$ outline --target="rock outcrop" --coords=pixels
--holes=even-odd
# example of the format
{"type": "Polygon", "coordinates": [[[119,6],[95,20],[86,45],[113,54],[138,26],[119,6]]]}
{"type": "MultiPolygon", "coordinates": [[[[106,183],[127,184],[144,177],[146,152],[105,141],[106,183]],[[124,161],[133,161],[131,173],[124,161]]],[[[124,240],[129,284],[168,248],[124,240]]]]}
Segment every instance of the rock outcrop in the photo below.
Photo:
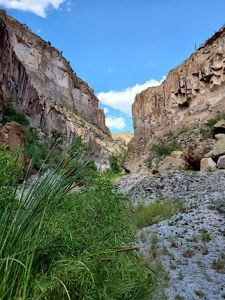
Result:
{"type": "Polygon", "coordinates": [[[24,148],[24,141],[25,143],[24,133],[22,128],[21,125],[15,122],[5,124],[3,127],[0,128],[0,146],[5,146],[10,148],[11,149],[17,147],[20,149],[20,154],[19,161],[23,164],[25,163],[24,148]]]}
{"type": "Polygon", "coordinates": [[[225,27],[223,27],[208,40],[184,62],[174,69],[170,71],[167,77],[161,86],[149,88],[138,94],[132,107],[134,133],[134,137],[129,146],[128,168],[133,169],[137,169],[144,166],[144,160],[148,154],[149,149],[155,138],[160,136],[169,130],[174,130],[182,127],[188,124],[205,121],[209,118],[221,111],[225,111],[225,27]]]}
{"type": "Polygon", "coordinates": [[[92,145],[92,149],[94,154],[101,158],[105,157],[111,151],[119,151],[115,145],[105,124],[105,118],[103,110],[98,107],[98,100],[93,91],[83,80],[76,76],[69,63],[56,48],[52,47],[50,42],[46,42],[30,31],[27,26],[6,15],[4,11],[0,10],[0,112],[4,104],[10,102],[17,110],[26,114],[32,127],[43,128],[50,134],[52,130],[57,130],[66,135],[69,144],[75,136],[80,136],[92,145]]]}

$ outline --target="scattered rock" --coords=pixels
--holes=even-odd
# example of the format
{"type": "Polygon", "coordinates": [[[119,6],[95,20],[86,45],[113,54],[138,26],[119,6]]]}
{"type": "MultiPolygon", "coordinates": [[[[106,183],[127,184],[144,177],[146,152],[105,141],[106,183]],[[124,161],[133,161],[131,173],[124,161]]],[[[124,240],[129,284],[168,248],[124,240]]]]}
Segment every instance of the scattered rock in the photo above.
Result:
{"type": "MultiPolygon", "coordinates": [[[[186,160],[180,157],[175,157],[167,156],[165,159],[160,162],[159,161],[158,167],[158,171],[161,172],[167,171],[170,170],[187,170],[189,169],[189,165],[186,160]]],[[[175,154],[178,155],[178,153],[175,154]]]]}
{"type": "Polygon", "coordinates": [[[216,164],[211,157],[207,158],[203,158],[201,161],[200,166],[200,170],[203,172],[211,172],[216,171],[217,167],[216,164]]]}
{"type": "Polygon", "coordinates": [[[215,137],[216,141],[211,151],[208,152],[208,153],[204,156],[208,158],[210,157],[216,160],[221,156],[225,154],[225,134],[216,134],[215,137]]]}
{"type": "Polygon", "coordinates": [[[225,169],[225,155],[221,156],[220,156],[217,162],[217,167],[220,169],[225,169]]]}

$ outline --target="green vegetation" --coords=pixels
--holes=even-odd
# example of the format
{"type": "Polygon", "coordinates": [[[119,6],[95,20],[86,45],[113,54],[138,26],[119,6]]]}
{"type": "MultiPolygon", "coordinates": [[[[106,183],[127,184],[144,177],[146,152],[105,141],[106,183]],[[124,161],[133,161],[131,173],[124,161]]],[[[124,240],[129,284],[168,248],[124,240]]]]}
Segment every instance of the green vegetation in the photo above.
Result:
{"type": "Polygon", "coordinates": [[[18,123],[23,126],[28,126],[29,124],[29,122],[26,117],[23,113],[16,112],[16,110],[10,105],[8,105],[3,108],[3,113],[2,124],[6,124],[5,123],[14,121],[18,123]]]}
{"type": "Polygon", "coordinates": [[[211,236],[210,235],[206,229],[202,229],[201,232],[201,237],[203,242],[207,243],[211,240],[211,236]]]}
{"type": "Polygon", "coordinates": [[[147,299],[155,287],[155,277],[144,264],[140,262],[133,248],[132,226],[127,199],[116,192],[109,181],[99,175],[88,158],[85,146],[78,140],[65,154],[56,168],[51,168],[52,163],[50,157],[47,167],[41,168],[37,177],[29,187],[24,184],[24,188],[18,193],[15,183],[20,179],[21,166],[18,162],[18,154],[11,150],[3,149],[4,155],[0,155],[0,167],[5,165],[10,175],[11,180],[1,172],[1,190],[6,185],[10,186],[8,195],[0,195],[0,200],[4,205],[0,212],[0,238],[1,242],[0,253],[0,294],[2,300],[13,299],[81,299],[85,300],[132,299],[147,299]]]}
{"type": "Polygon", "coordinates": [[[208,119],[208,120],[201,128],[200,132],[204,140],[205,139],[213,138],[213,126],[219,121],[224,119],[225,121],[225,114],[223,113],[218,113],[215,117],[208,119]]]}
{"type": "Polygon", "coordinates": [[[221,273],[225,273],[225,254],[222,253],[219,257],[218,259],[214,260],[213,259],[212,268],[214,269],[218,272],[221,273]]]}
{"type": "Polygon", "coordinates": [[[158,159],[161,160],[166,156],[172,154],[170,153],[177,149],[177,146],[175,142],[170,142],[172,143],[160,143],[154,144],[150,150],[150,154],[148,158],[148,161],[149,167],[152,167],[152,162],[154,159],[158,159]]]}
{"type": "Polygon", "coordinates": [[[127,156],[127,151],[123,151],[121,154],[117,155],[111,155],[109,158],[110,170],[114,173],[121,173],[124,164],[127,156]]]}
{"type": "Polygon", "coordinates": [[[135,208],[134,217],[135,226],[138,228],[143,228],[170,218],[175,214],[179,212],[184,212],[185,210],[184,203],[183,201],[179,199],[174,201],[170,199],[165,199],[161,201],[160,200],[156,200],[150,204],[148,205],[141,203],[135,208]]]}

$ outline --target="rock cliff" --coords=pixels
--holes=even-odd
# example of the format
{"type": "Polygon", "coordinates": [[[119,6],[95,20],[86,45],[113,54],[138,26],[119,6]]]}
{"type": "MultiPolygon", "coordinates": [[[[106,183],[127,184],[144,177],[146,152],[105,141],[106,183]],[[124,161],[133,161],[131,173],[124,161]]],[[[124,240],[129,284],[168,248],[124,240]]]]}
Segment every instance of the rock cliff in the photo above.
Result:
{"type": "Polygon", "coordinates": [[[223,27],[209,39],[183,63],[174,69],[170,71],[167,77],[161,86],[149,88],[145,90],[136,96],[132,109],[134,133],[134,137],[129,144],[129,150],[128,167],[133,170],[143,167],[145,158],[148,154],[150,146],[154,142],[155,138],[161,136],[166,132],[180,128],[188,124],[207,121],[206,120],[221,111],[225,111],[225,27],[223,27]]]}
{"type": "Polygon", "coordinates": [[[105,118],[103,110],[98,107],[98,100],[93,91],[83,80],[76,76],[69,63],[56,48],[53,47],[50,42],[46,42],[36,35],[25,25],[6,15],[4,11],[0,10],[0,109],[9,102],[19,111],[26,114],[32,127],[38,127],[44,129],[48,135],[53,130],[58,130],[66,135],[69,144],[75,136],[80,136],[91,144],[93,153],[101,159],[107,156],[110,152],[119,151],[112,139],[109,130],[105,124],[105,118]]]}

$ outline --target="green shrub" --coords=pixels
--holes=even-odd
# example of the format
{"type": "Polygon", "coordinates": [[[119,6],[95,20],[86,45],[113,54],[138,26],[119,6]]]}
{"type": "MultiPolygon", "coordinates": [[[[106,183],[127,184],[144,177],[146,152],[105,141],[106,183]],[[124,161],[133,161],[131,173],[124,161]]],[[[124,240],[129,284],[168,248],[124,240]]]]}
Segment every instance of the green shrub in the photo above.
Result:
{"type": "Polygon", "coordinates": [[[136,227],[140,229],[141,228],[146,227],[170,218],[175,214],[179,212],[183,212],[185,209],[184,204],[182,200],[178,200],[174,201],[170,199],[166,199],[161,201],[157,200],[148,205],[141,203],[135,208],[134,217],[136,227]]]}
{"type": "Polygon", "coordinates": [[[46,142],[40,141],[38,137],[37,132],[35,129],[30,129],[30,128],[26,130],[25,131],[25,154],[27,158],[32,159],[33,165],[34,168],[39,169],[42,167],[44,161],[48,154],[50,150],[50,144],[46,142]]]}
{"type": "Polygon", "coordinates": [[[167,144],[163,143],[160,143],[154,144],[150,150],[150,154],[148,158],[148,163],[150,168],[152,165],[152,163],[153,159],[162,158],[162,159],[166,156],[172,154],[170,153],[177,149],[178,146],[177,146],[175,142],[172,142],[167,144]]]}
{"type": "Polygon", "coordinates": [[[111,171],[115,173],[120,173],[121,171],[121,167],[119,159],[119,157],[114,155],[111,155],[109,158],[109,162],[111,171]]]}
{"type": "Polygon", "coordinates": [[[55,129],[53,129],[51,133],[52,134],[52,138],[53,142],[60,141],[62,142],[65,138],[65,135],[61,132],[55,129]]]}
{"type": "Polygon", "coordinates": [[[5,124],[5,123],[14,121],[20,124],[20,125],[25,127],[29,125],[29,122],[26,117],[25,114],[17,112],[12,106],[8,105],[6,106],[5,106],[3,110],[3,114],[2,123],[5,124]]]}
{"type": "Polygon", "coordinates": [[[215,116],[215,117],[208,119],[208,121],[204,124],[203,125],[200,130],[200,132],[202,136],[203,139],[206,139],[213,138],[213,126],[219,121],[223,119],[225,120],[225,115],[224,113],[220,113],[215,116]]]}
{"type": "Polygon", "coordinates": [[[114,173],[120,173],[122,171],[123,167],[124,164],[127,156],[127,151],[122,151],[122,153],[118,155],[111,155],[109,158],[110,170],[114,173]]]}

